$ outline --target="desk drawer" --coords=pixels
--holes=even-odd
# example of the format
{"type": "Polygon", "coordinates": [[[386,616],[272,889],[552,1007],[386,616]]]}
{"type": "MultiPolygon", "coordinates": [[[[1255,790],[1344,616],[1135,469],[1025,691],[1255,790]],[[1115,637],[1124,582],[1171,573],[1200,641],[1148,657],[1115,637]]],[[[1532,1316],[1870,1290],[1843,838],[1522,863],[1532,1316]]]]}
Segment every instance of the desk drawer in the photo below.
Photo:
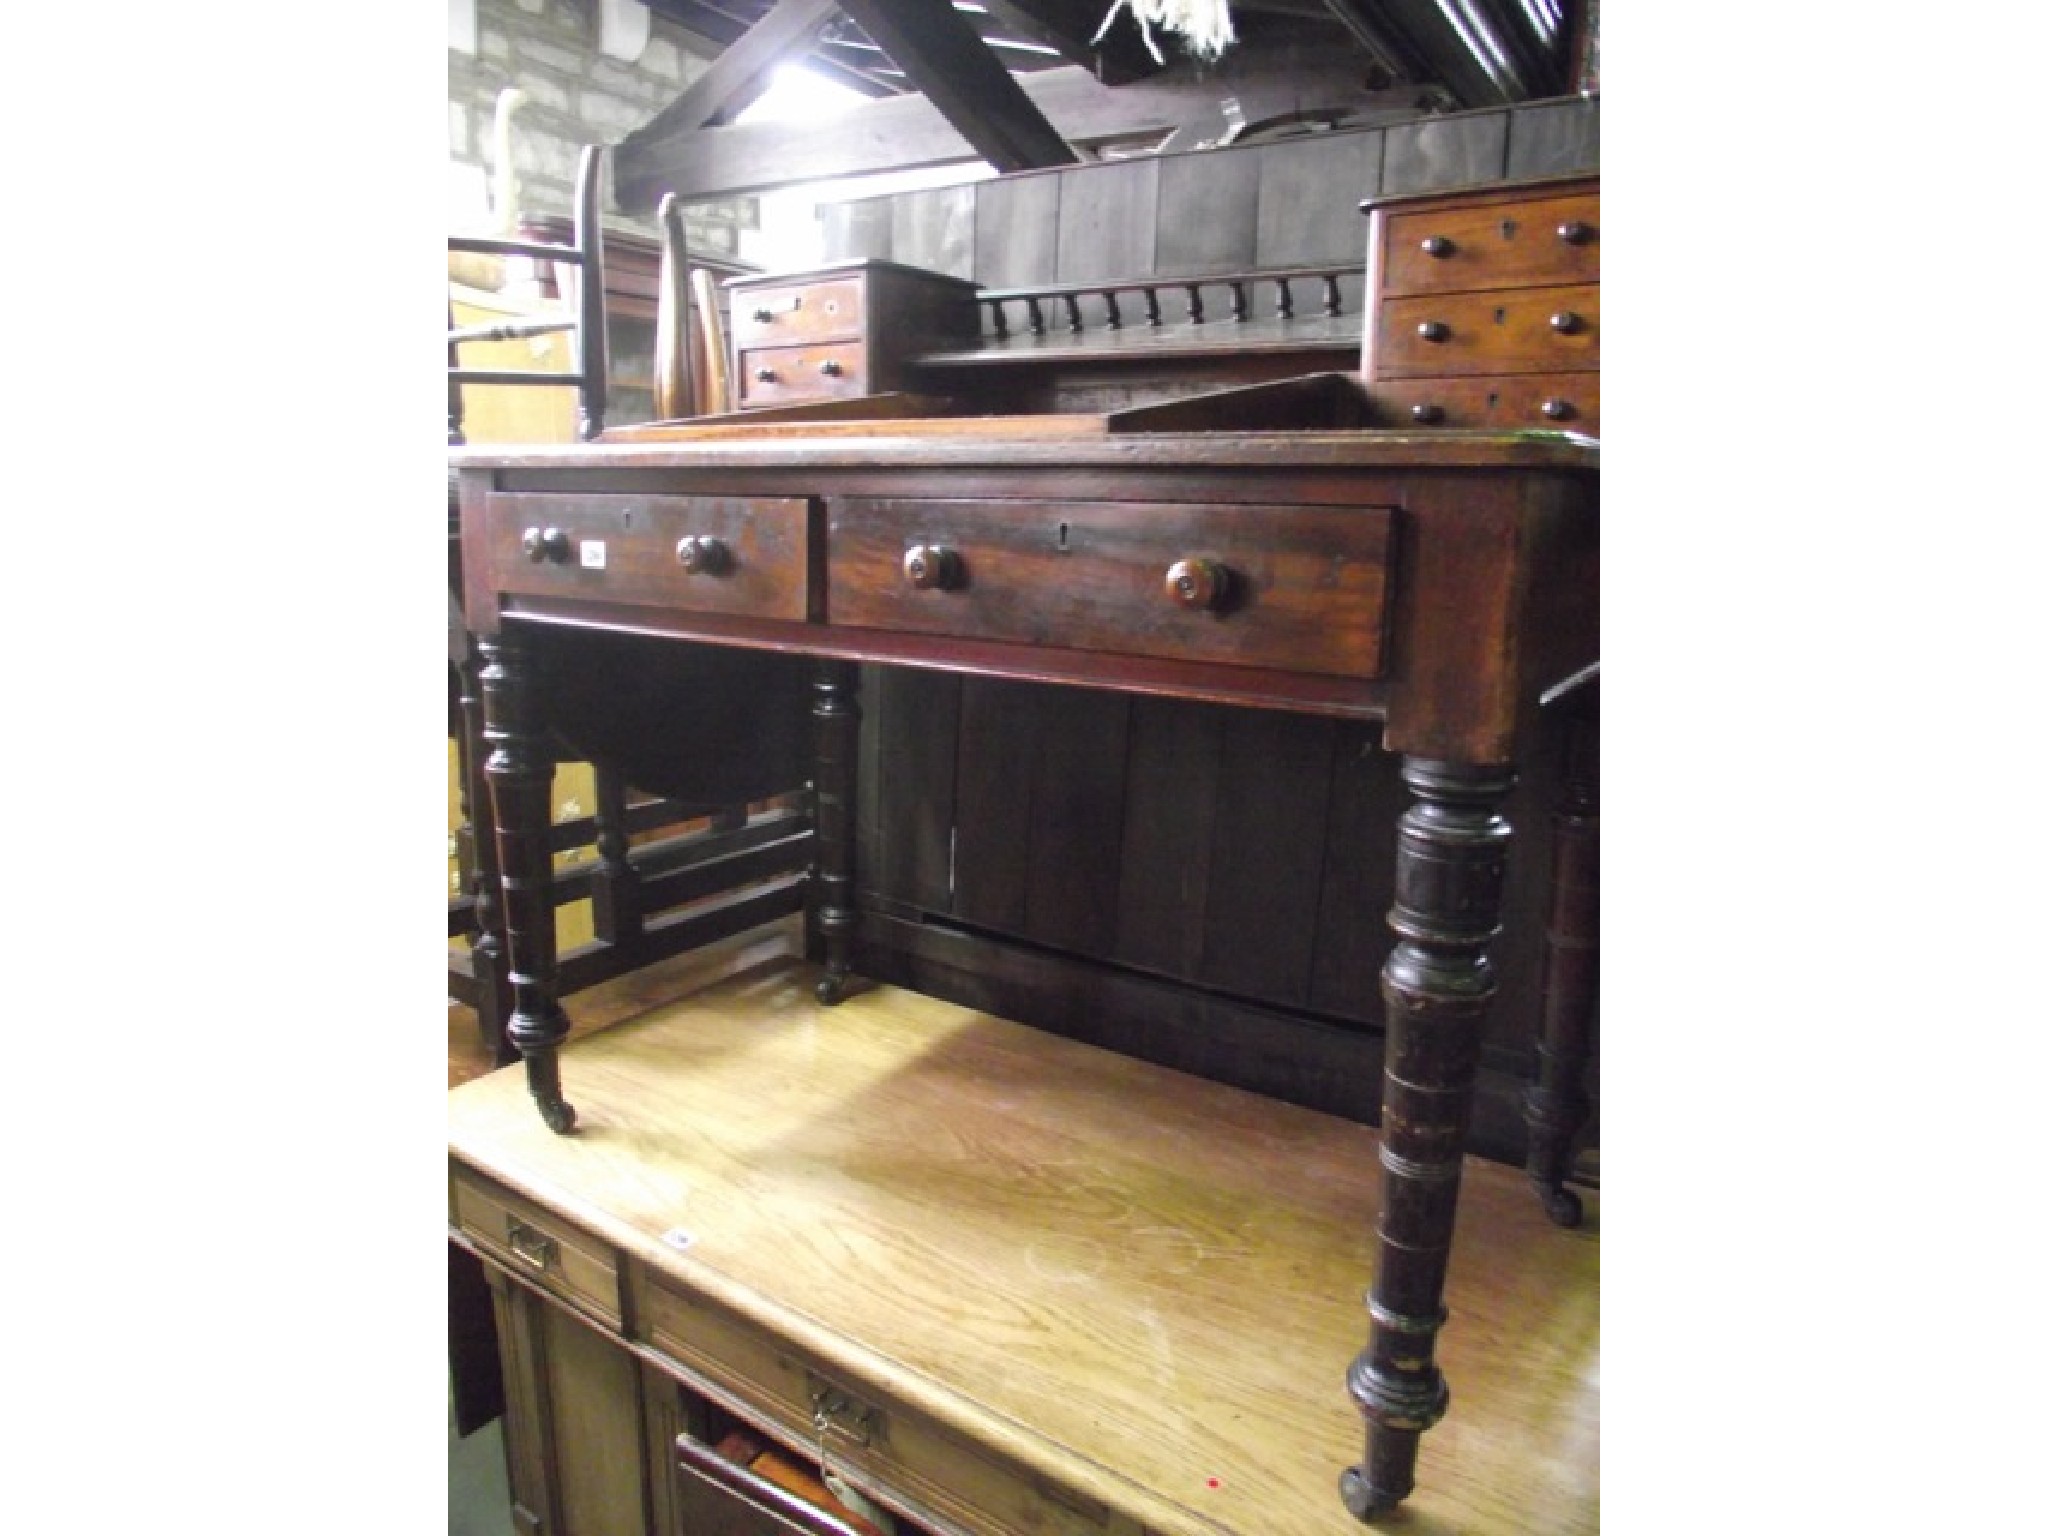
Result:
{"type": "Polygon", "coordinates": [[[1598,282],[1599,197],[1596,190],[1554,198],[1388,214],[1386,225],[1383,292],[1389,296],[1598,282]]]}
{"type": "Polygon", "coordinates": [[[1383,668],[1393,529],[1392,509],[1252,505],[848,499],[831,504],[827,542],[827,616],[836,624],[1351,677],[1376,678],[1383,668]]]}
{"type": "Polygon", "coordinates": [[[1592,371],[1575,373],[1487,376],[1389,381],[1368,386],[1384,426],[1394,428],[1416,425],[1457,429],[1494,430],[1569,430],[1595,436],[1599,434],[1600,374],[1592,371]]]}
{"type": "Polygon", "coordinates": [[[659,1275],[649,1274],[636,1299],[646,1343],[746,1406],[748,1416],[809,1458],[821,1459],[884,1502],[893,1498],[970,1530],[996,1530],[1023,1536],[1142,1536],[1141,1525],[1077,1490],[1058,1487],[924,1415],[840,1380],[760,1325],[707,1299],[688,1294],[659,1275]],[[820,1458],[819,1421],[827,1424],[820,1458]]]}
{"type": "Polygon", "coordinates": [[[732,290],[730,329],[735,349],[759,346],[778,346],[857,337],[862,333],[865,307],[863,279],[857,275],[836,279],[810,280],[782,285],[767,284],[732,290]]]}
{"type": "Polygon", "coordinates": [[[645,495],[496,493],[487,498],[490,570],[497,589],[508,594],[569,597],[663,606],[682,610],[802,621],[809,615],[809,500],[800,498],[645,495]]]}
{"type": "Polygon", "coordinates": [[[1589,370],[1598,368],[1600,289],[1596,285],[1389,300],[1382,308],[1377,335],[1376,372],[1380,378],[1462,374],[1589,370]]]}
{"type": "Polygon", "coordinates": [[[739,403],[744,409],[859,396],[870,393],[871,383],[866,344],[857,341],[747,350],[738,355],[739,403]]]}
{"type": "Polygon", "coordinates": [[[452,1213],[457,1227],[507,1270],[534,1281],[557,1296],[577,1304],[617,1327],[622,1317],[617,1254],[577,1228],[510,1191],[462,1168],[453,1176],[452,1213]]]}

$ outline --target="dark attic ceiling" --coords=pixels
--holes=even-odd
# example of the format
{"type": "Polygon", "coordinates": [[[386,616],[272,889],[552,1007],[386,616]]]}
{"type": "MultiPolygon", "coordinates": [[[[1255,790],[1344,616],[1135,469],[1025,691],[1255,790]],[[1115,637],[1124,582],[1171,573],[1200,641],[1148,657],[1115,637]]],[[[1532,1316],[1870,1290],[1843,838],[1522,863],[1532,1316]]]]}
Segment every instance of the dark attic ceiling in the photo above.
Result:
{"type": "Polygon", "coordinates": [[[1149,45],[1128,3],[1103,27],[1115,0],[649,0],[651,8],[717,48],[711,67],[674,102],[615,146],[614,184],[621,206],[645,212],[670,190],[685,200],[878,171],[983,160],[1002,173],[1053,167],[1122,153],[1181,148],[1566,94],[1581,13],[1598,0],[1228,0],[1235,41],[1217,60],[1196,60],[1177,36],[1154,25],[1149,45]],[[819,129],[733,123],[784,63],[798,63],[871,99],[819,129]]]}

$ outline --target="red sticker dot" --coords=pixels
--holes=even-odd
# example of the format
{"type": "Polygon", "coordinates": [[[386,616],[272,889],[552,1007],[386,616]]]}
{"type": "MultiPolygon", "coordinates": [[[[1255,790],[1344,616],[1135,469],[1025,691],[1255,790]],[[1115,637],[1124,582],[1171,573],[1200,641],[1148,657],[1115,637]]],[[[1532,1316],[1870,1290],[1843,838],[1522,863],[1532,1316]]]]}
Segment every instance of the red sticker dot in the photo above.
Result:
{"type": "Polygon", "coordinates": [[[1219,1478],[1212,1476],[1207,1479],[1207,1486],[1212,1489],[1220,1488],[1221,1484],[1219,1478]]]}

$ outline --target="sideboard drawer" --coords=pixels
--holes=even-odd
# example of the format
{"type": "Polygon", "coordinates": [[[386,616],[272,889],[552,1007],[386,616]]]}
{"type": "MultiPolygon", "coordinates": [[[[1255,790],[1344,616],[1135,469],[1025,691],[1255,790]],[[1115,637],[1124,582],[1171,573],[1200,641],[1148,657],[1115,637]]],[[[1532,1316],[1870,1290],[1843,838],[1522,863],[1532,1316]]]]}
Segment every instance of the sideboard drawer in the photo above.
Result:
{"type": "Polygon", "coordinates": [[[747,409],[864,395],[870,391],[866,345],[858,340],[813,345],[754,349],[740,352],[737,371],[740,405],[747,409]]]}
{"type": "Polygon", "coordinates": [[[525,493],[494,493],[487,498],[491,579],[500,592],[659,605],[681,610],[801,621],[810,615],[808,498],[525,493]]]}
{"type": "Polygon", "coordinates": [[[615,1326],[623,1319],[617,1255],[605,1245],[522,1197],[462,1168],[453,1173],[452,1214],[457,1227],[508,1271],[527,1277],[561,1298],[576,1303],[615,1326]]]}
{"type": "Polygon", "coordinates": [[[803,1454],[836,1468],[880,1497],[933,1513],[966,1529],[1000,1531],[1021,1536],[1143,1536],[1139,1523],[1077,1490],[1056,1486],[1027,1468],[993,1454],[926,1414],[843,1381],[759,1324],[711,1300],[688,1293],[651,1272],[635,1297],[645,1343],[746,1406],[747,1416],[803,1454]]]}
{"type": "Polygon", "coordinates": [[[1419,426],[1479,430],[1568,430],[1598,436],[1600,412],[1600,373],[1589,371],[1573,373],[1448,377],[1386,381],[1369,387],[1385,427],[1419,426]]]}
{"type": "Polygon", "coordinates": [[[1387,221],[1383,291],[1385,296],[1597,282],[1599,273],[1599,200],[1597,189],[1568,195],[1481,206],[1454,206],[1390,215],[1387,221]]]}
{"type": "Polygon", "coordinates": [[[731,322],[733,344],[736,348],[785,345],[856,337],[861,334],[864,320],[864,280],[857,275],[833,279],[812,279],[734,289],[731,322]]]}
{"type": "Polygon", "coordinates": [[[831,503],[827,537],[827,616],[833,624],[1372,679],[1384,668],[1394,516],[1391,509],[1218,504],[1029,502],[848,497],[831,503]]]}
{"type": "Polygon", "coordinates": [[[1481,373],[1485,374],[1598,368],[1600,288],[1592,285],[1387,300],[1380,311],[1377,361],[1380,378],[1481,373]]]}

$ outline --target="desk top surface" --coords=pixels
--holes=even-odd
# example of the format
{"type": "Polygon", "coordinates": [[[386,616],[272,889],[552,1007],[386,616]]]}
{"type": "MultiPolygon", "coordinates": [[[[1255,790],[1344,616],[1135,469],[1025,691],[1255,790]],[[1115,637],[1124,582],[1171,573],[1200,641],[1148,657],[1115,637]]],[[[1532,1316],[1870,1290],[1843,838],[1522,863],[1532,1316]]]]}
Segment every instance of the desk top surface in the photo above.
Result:
{"type": "MultiPolygon", "coordinates": [[[[563,1063],[580,1130],[560,1138],[540,1124],[516,1068],[491,1074],[450,1093],[450,1152],[609,1241],[679,1285],[748,1316],[842,1372],[1163,1533],[1340,1533],[1356,1529],[1335,1499],[1336,1472],[1356,1457],[1361,1424],[1342,1383],[1363,1338],[1379,1174],[1373,1130],[1186,1076],[895,988],[869,987],[830,1011],[812,1001],[807,967],[778,960],[571,1046],[563,1063]],[[662,1240],[679,1228],[692,1235],[682,1252],[662,1240]]],[[[1468,1160],[1442,1356],[1459,1402],[1423,1450],[1426,1471],[1404,1528],[1413,1533],[1509,1531],[1530,1507],[1558,1512],[1557,1530],[1597,1530],[1597,1240],[1552,1228],[1509,1170],[1468,1160]]]]}

